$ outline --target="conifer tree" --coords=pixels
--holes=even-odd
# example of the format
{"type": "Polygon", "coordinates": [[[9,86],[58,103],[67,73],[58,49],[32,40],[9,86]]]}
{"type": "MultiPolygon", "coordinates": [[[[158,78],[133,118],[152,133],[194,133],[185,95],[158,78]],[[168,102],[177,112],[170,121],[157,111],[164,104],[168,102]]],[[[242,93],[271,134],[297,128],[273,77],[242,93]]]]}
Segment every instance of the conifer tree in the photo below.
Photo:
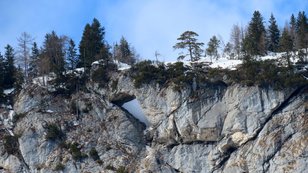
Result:
{"type": "Polygon", "coordinates": [[[74,41],[71,38],[69,41],[69,45],[67,53],[68,54],[67,57],[69,64],[69,69],[73,70],[74,69],[76,68],[78,60],[77,51],[77,49],[76,49],[74,41]]]}
{"type": "Polygon", "coordinates": [[[176,40],[180,41],[174,46],[172,47],[175,49],[187,49],[189,53],[185,54],[181,53],[178,59],[183,59],[188,56],[189,56],[191,61],[196,61],[200,59],[202,52],[203,52],[202,47],[205,44],[201,42],[198,42],[198,41],[196,37],[200,36],[198,34],[192,31],[185,31],[185,32],[181,34],[179,38],[176,40]]]}
{"type": "Polygon", "coordinates": [[[94,54],[91,50],[91,44],[90,46],[91,39],[90,41],[91,35],[91,28],[90,24],[86,24],[86,25],[83,32],[82,38],[79,45],[79,54],[80,56],[79,61],[79,65],[80,67],[84,67],[89,66],[89,65],[93,60],[94,62],[94,54]]]}
{"type": "Polygon", "coordinates": [[[223,53],[230,57],[230,59],[234,59],[234,53],[232,53],[233,48],[234,49],[232,44],[229,42],[225,45],[223,52],[225,52],[223,53]]]}
{"type": "Polygon", "coordinates": [[[293,14],[292,13],[290,20],[290,28],[289,32],[292,40],[292,46],[293,44],[292,48],[292,51],[295,51],[296,47],[297,40],[296,31],[296,20],[293,14]]]}
{"type": "Polygon", "coordinates": [[[64,45],[65,41],[65,37],[60,37],[54,32],[56,31],[52,31],[51,33],[46,34],[45,39],[43,45],[43,53],[45,58],[47,58],[48,65],[50,70],[50,72],[54,72],[58,77],[61,76],[65,69],[65,62],[64,58],[65,54],[64,45]]]}
{"type": "Polygon", "coordinates": [[[31,53],[29,65],[29,75],[30,79],[37,76],[38,75],[38,71],[39,65],[38,67],[39,54],[39,50],[37,46],[37,44],[38,43],[34,42],[32,47],[31,49],[31,53]]]}
{"type": "Polygon", "coordinates": [[[291,67],[290,55],[290,51],[292,51],[293,47],[293,43],[291,35],[289,33],[288,28],[286,25],[284,29],[283,30],[281,38],[280,36],[279,48],[280,46],[280,51],[282,52],[286,52],[286,56],[285,57],[287,61],[288,65],[288,67],[291,67]]]}
{"type": "MultiPolygon", "coordinates": [[[[206,49],[207,55],[208,55],[212,58],[213,57],[217,59],[218,59],[219,55],[218,54],[218,47],[219,49],[220,40],[218,40],[216,36],[213,36],[208,43],[208,48],[206,49]]],[[[212,59],[211,60],[212,62],[212,59]]]]}
{"type": "Polygon", "coordinates": [[[297,47],[298,49],[307,48],[308,46],[308,24],[307,17],[304,11],[303,12],[299,12],[297,19],[296,26],[297,40],[297,47]]]}
{"type": "Polygon", "coordinates": [[[15,80],[16,82],[15,75],[16,69],[14,63],[14,49],[9,45],[8,44],[5,48],[5,54],[4,71],[4,87],[7,88],[11,88],[14,86],[15,80]]]}
{"type": "Polygon", "coordinates": [[[83,32],[82,38],[79,45],[79,55],[80,53],[79,66],[81,66],[90,67],[92,62],[96,60],[103,59],[107,61],[111,60],[110,59],[109,45],[105,44],[104,36],[105,34],[104,27],[101,26],[100,22],[96,19],[94,17],[92,24],[86,24],[85,28],[83,32]]]}
{"type": "Polygon", "coordinates": [[[0,51],[0,100],[1,98],[2,93],[3,95],[2,91],[3,93],[4,80],[5,74],[5,70],[4,59],[0,51]]]}
{"type": "Polygon", "coordinates": [[[263,18],[258,10],[253,13],[253,16],[250,22],[243,42],[243,46],[244,52],[248,53],[247,54],[255,56],[256,55],[264,55],[266,54],[265,43],[265,28],[263,22],[263,18]]]}
{"type": "Polygon", "coordinates": [[[268,35],[268,50],[272,52],[276,52],[277,51],[279,46],[279,42],[280,32],[276,23],[276,19],[274,17],[272,13],[269,20],[268,35]]]}
{"type": "Polygon", "coordinates": [[[14,74],[15,81],[14,84],[14,88],[17,90],[21,90],[22,86],[22,85],[24,82],[23,69],[22,71],[21,67],[17,67],[19,68],[16,68],[16,70],[14,74]]]}
{"type": "Polygon", "coordinates": [[[126,39],[122,36],[120,40],[120,44],[115,44],[114,49],[114,55],[115,59],[116,59],[121,62],[124,63],[131,65],[135,63],[135,61],[136,61],[134,56],[135,56],[133,51],[126,39]]]}

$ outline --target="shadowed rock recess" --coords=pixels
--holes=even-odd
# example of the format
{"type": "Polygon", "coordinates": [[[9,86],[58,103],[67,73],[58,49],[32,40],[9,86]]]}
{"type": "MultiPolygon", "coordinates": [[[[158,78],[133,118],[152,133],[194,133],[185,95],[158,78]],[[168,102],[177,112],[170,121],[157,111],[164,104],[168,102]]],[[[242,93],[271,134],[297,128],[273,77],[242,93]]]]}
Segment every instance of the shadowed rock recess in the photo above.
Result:
{"type": "Polygon", "coordinates": [[[0,108],[0,173],[13,172],[23,172],[30,173],[38,172],[45,173],[58,171],[67,173],[76,172],[138,172],[149,173],[153,172],[170,173],[182,172],[186,173],[199,172],[205,173],[274,172],[308,172],[308,86],[280,91],[269,88],[251,87],[246,87],[234,84],[229,86],[203,87],[193,91],[188,87],[181,90],[174,90],[173,84],[162,87],[153,84],[143,85],[139,88],[134,87],[133,80],[122,72],[114,73],[108,84],[104,87],[94,83],[88,83],[85,89],[68,96],[56,95],[44,87],[34,84],[26,86],[15,99],[13,111],[8,108],[0,108]],[[130,112],[123,109],[121,104],[135,99],[138,101],[148,123],[147,125],[134,117],[130,112]]]}

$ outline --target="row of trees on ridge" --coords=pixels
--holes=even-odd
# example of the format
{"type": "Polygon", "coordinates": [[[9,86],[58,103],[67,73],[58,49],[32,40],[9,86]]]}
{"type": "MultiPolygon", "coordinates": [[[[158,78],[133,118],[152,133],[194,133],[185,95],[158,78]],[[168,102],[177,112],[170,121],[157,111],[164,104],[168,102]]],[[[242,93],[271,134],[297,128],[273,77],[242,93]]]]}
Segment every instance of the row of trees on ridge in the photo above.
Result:
{"type": "Polygon", "coordinates": [[[48,74],[52,71],[59,78],[65,74],[64,72],[68,70],[72,70],[79,67],[89,68],[94,61],[99,60],[103,60],[105,64],[111,63],[111,59],[117,60],[122,63],[133,64],[136,60],[137,56],[134,49],[123,36],[119,43],[115,43],[113,47],[108,44],[105,39],[105,30],[97,19],[94,18],[91,24],[86,24],[78,48],[73,40],[67,36],[60,36],[54,31],[46,34],[41,48],[39,48],[37,44],[31,36],[31,35],[25,32],[17,39],[18,45],[16,52],[10,44],[5,47],[5,52],[4,56],[0,55],[0,90],[14,87],[15,83],[21,84],[25,82],[28,82],[35,77],[48,74]]]}
{"type": "MultiPolygon", "coordinates": [[[[223,45],[223,52],[231,58],[242,59],[243,57],[254,56],[263,56],[270,52],[287,52],[289,58],[289,52],[300,50],[299,55],[301,59],[307,53],[308,41],[308,21],[305,12],[299,12],[297,18],[292,14],[290,18],[290,22],[286,24],[282,30],[280,30],[273,14],[271,14],[268,27],[266,28],[264,24],[264,19],[259,11],[255,11],[251,20],[246,28],[244,29],[238,25],[233,25],[231,32],[230,41],[223,45]],[[305,52],[300,49],[306,49],[305,52]]],[[[182,59],[188,56],[192,62],[199,59],[204,54],[218,59],[219,55],[218,50],[223,41],[216,36],[211,37],[207,45],[207,47],[204,51],[204,43],[197,41],[198,34],[192,31],[186,31],[176,40],[180,41],[173,47],[176,49],[187,49],[187,54],[183,53],[177,58],[182,59]]]]}

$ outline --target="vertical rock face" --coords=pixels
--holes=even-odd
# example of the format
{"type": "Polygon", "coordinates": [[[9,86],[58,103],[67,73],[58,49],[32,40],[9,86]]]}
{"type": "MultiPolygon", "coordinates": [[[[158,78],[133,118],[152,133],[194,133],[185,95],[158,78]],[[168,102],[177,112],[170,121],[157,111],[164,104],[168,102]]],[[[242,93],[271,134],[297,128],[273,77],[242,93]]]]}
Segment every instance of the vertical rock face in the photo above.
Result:
{"type": "Polygon", "coordinates": [[[139,88],[135,88],[131,79],[125,75],[120,73],[115,75],[107,87],[102,88],[92,83],[87,84],[87,91],[79,92],[69,96],[54,95],[40,86],[34,85],[29,86],[20,93],[14,104],[14,114],[6,108],[0,109],[0,172],[113,172],[119,171],[140,172],[233,172],[308,172],[308,119],[307,115],[308,95],[307,87],[286,91],[277,91],[270,88],[248,87],[237,85],[227,86],[213,85],[192,91],[189,87],[179,91],[174,91],[172,85],[161,87],[154,85],[145,85],[139,88]],[[139,102],[149,122],[148,128],[133,116],[114,103],[124,101],[135,97],[139,102]],[[14,140],[16,145],[10,145],[8,140],[14,140]]]}

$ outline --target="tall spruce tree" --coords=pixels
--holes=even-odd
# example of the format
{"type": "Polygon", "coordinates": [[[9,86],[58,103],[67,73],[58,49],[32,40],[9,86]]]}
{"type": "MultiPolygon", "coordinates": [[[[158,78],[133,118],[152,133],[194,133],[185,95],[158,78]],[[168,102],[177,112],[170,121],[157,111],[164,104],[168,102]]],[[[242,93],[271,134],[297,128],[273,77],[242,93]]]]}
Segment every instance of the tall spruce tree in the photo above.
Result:
{"type": "Polygon", "coordinates": [[[208,48],[206,50],[207,56],[208,54],[211,58],[211,62],[212,61],[212,57],[216,58],[217,60],[219,56],[218,54],[218,50],[220,42],[220,40],[218,40],[216,36],[213,36],[208,43],[208,48]]]}
{"type": "Polygon", "coordinates": [[[2,96],[3,92],[4,80],[5,74],[5,70],[4,59],[0,51],[0,103],[2,99],[1,99],[3,95],[2,96]]]}
{"type": "Polygon", "coordinates": [[[69,70],[70,69],[72,70],[76,68],[78,61],[78,59],[77,50],[74,42],[71,38],[69,41],[69,46],[67,52],[67,58],[69,66],[69,70]]]}
{"type": "Polygon", "coordinates": [[[136,59],[135,61],[134,52],[133,53],[132,49],[126,39],[122,36],[120,40],[120,44],[115,44],[114,49],[114,55],[115,59],[116,59],[121,62],[124,63],[131,65],[135,63],[136,59]]]}
{"type": "Polygon", "coordinates": [[[191,61],[196,61],[200,59],[202,52],[203,52],[202,47],[205,44],[201,42],[198,42],[197,37],[200,36],[196,33],[192,31],[185,31],[185,32],[181,34],[179,38],[176,39],[179,41],[175,46],[172,47],[175,49],[187,49],[189,53],[185,54],[181,53],[178,59],[183,59],[188,56],[189,56],[191,61]]]}
{"type": "Polygon", "coordinates": [[[29,65],[29,77],[32,78],[36,77],[38,75],[38,71],[39,65],[38,67],[39,54],[39,50],[37,46],[37,44],[38,43],[34,42],[32,47],[31,49],[31,53],[29,65]]]}
{"type": "Polygon", "coordinates": [[[84,29],[83,33],[79,46],[79,59],[78,66],[83,67],[89,66],[90,63],[94,61],[94,53],[91,51],[92,47],[90,43],[91,43],[91,25],[87,23],[84,29]]]}
{"type": "Polygon", "coordinates": [[[290,67],[291,67],[290,55],[290,51],[294,50],[293,49],[293,45],[292,36],[290,34],[287,26],[285,26],[283,30],[282,35],[280,38],[279,44],[279,48],[281,52],[286,52],[286,55],[284,56],[287,62],[289,68],[290,67]]]}
{"type": "Polygon", "coordinates": [[[293,14],[292,14],[290,18],[290,22],[289,25],[290,23],[290,28],[289,32],[292,40],[292,46],[293,44],[292,48],[292,51],[295,51],[296,49],[297,38],[296,33],[296,19],[293,14]]]}
{"type": "Polygon", "coordinates": [[[308,46],[308,24],[307,17],[304,11],[300,12],[298,14],[296,25],[297,40],[297,47],[298,49],[307,48],[308,46]]]}
{"type": "Polygon", "coordinates": [[[64,45],[65,41],[65,37],[60,37],[54,32],[56,31],[52,31],[51,33],[46,34],[45,39],[43,45],[43,53],[45,58],[47,58],[48,65],[50,70],[50,72],[54,72],[58,77],[61,76],[62,76],[62,72],[64,72],[65,68],[65,60],[64,58],[65,54],[64,45]]]}
{"type": "Polygon", "coordinates": [[[15,77],[16,68],[14,64],[14,57],[15,59],[14,53],[14,49],[8,44],[5,48],[5,55],[4,70],[4,87],[7,88],[11,88],[13,87],[16,80],[15,77]]]}
{"type": "Polygon", "coordinates": [[[272,13],[269,20],[268,34],[268,51],[275,52],[277,52],[279,47],[279,44],[280,32],[276,23],[276,20],[272,13]]]}
{"type": "Polygon", "coordinates": [[[228,55],[226,56],[230,58],[228,59],[234,59],[234,53],[232,52],[233,48],[233,45],[229,42],[228,41],[224,48],[223,53],[226,55],[228,55]]]}
{"type": "Polygon", "coordinates": [[[266,34],[265,29],[263,22],[263,17],[262,17],[260,12],[259,11],[255,11],[253,14],[253,16],[248,26],[247,32],[243,41],[243,49],[246,54],[255,56],[256,55],[265,55],[266,53],[265,42],[265,38],[266,34]]]}
{"type": "Polygon", "coordinates": [[[109,60],[110,56],[109,50],[109,46],[105,43],[104,38],[105,32],[99,21],[95,18],[94,17],[92,24],[86,24],[85,28],[83,32],[82,38],[79,45],[79,51],[80,57],[79,62],[79,66],[90,67],[92,62],[96,60],[103,59],[107,61],[109,60]]]}

